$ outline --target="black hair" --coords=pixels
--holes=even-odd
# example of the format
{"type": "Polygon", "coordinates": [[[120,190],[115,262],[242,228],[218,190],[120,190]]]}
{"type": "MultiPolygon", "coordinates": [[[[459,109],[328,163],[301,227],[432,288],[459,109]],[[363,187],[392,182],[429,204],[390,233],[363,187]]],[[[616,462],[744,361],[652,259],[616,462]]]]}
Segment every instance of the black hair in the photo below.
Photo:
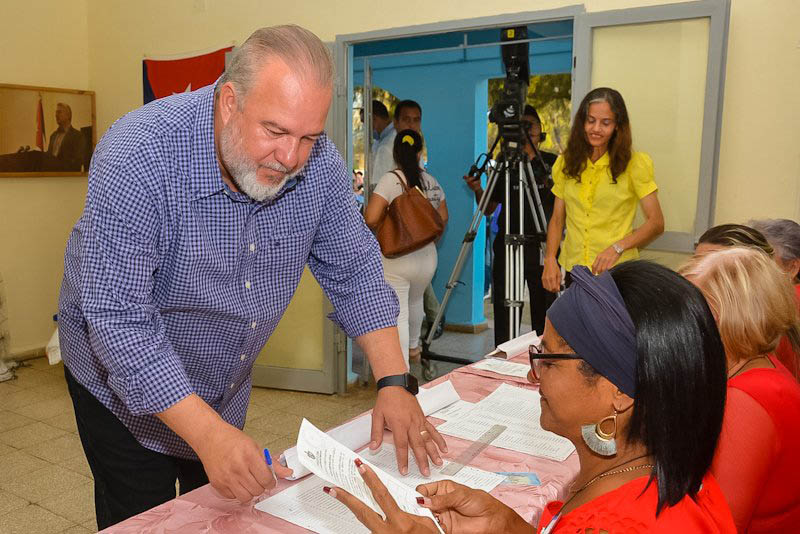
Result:
{"type": "Polygon", "coordinates": [[[626,440],[631,443],[642,442],[654,460],[658,496],[657,515],[667,506],[673,506],[687,495],[695,498],[714,455],[722,425],[726,395],[727,372],[725,352],[712,312],[700,291],[682,276],[662,266],[642,260],[623,263],[609,270],[635,326],[637,350],[636,395],[626,440]]]}
{"type": "Polygon", "coordinates": [[[766,253],[767,255],[772,256],[774,252],[773,248],[762,233],[754,228],[739,224],[723,224],[708,229],[698,240],[698,244],[705,243],[728,247],[742,246],[745,247],[757,248],[766,253]]]}
{"type": "Polygon", "coordinates": [[[410,129],[399,131],[396,135],[393,148],[393,156],[396,164],[405,176],[406,182],[409,188],[418,187],[423,190],[423,185],[421,179],[422,171],[419,164],[418,155],[422,150],[423,146],[423,141],[421,135],[415,131],[410,129]]]}
{"type": "Polygon", "coordinates": [[[535,108],[531,104],[526,104],[523,113],[523,117],[527,116],[534,117],[536,121],[540,126],[542,125],[541,120],[535,108]]]}
{"type": "Polygon", "coordinates": [[[397,120],[401,117],[402,111],[405,108],[416,108],[422,115],[422,109],[419,103],[413,100],[406,99],[399,102],[396,106],[394,110],[394,119],[397,120]]]}
{"type": "Polygon", "coordinates": [[[378,100],[372,100],[372,114],[375,116],[380,117],[387,120],[390,118],[388,110],[384,104],[378,100]]]}

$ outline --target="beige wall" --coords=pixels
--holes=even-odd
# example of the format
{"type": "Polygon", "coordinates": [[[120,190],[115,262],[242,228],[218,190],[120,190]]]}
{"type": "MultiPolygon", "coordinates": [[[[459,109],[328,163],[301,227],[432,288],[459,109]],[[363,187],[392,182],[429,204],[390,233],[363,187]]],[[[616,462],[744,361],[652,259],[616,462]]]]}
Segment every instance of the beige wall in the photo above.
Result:
{"type": "MultiPolygon", "coordinates": [[[[4,279],[10,339],[9,353],[18,354],[42,348],[46,343],[54,327],[52,316],[57,310],[57,296],[62,274],[64,245],[70,229],[80,214],[86,190],[86,179],[82,177],[0,178],[0,273],[4,279]]],[[[87,14],[87,0],[75,0],[67,3],[54,0],[30,2],[0,2],[0,19],[3,23],[0,35],[0,68],[3,83],[77,89],[90,89],[87,14]]]]}
{"type": "MultiPolygon", "coordinates": [[[[15,20],[3,29],[4,51],[0,65],[8,82],[92,89],[97,93],[98,134],[102,134],[113,120],[141,104],[141,62],[143,55],[175,54],[241,43],[255,27],[290,22],[304,25],[328,41],[337,35],[401,26],[559,7],[579,3],[579,0],[511,0],[500,2],[469,0],[437,2],[407,0],[399,10],[367,0],[312,0],[277,4],[255,0],[189,0],[124,2],[120,0],[86,0],[75,2],[20,2],[0,7],[0,20],[15,20]]],[[[732,7],[716,210],[718,224],[764,216],[800,218],[800,154],[792,131],[800,116],[800,100],[796,95],[800,82],[796,27],[800,17],[800,3],[795,0],[733,0],[732,7]]],[[[0,268],[6,280],[12,333],[12,348],[40,346],[48,339],[50,314],[55,305],[64,239],[80,207],[86,184],[83,179],[63,179],[59,195],[43,201],[31,195],[53,179],[0,181],[0,209],[11,204],[28,218],[7,220],[0,231],[0,268]],[[36,244],[24,254],[10,254],[11,233],[19,233],[13,238],[36,244]],[[29,265],[47,265],[47,277],[30,271],[29,265]],[[45,209],[34,212],[33,206],[45,202],[45,209]],[[30,229],[31,219],[45,219],[30,229]]],[[[586,11],[593,11],[672,3],[668,0],[585,0],[586,11]]],[[[674,264],[676,258],[657,255],[674,264]]]]}

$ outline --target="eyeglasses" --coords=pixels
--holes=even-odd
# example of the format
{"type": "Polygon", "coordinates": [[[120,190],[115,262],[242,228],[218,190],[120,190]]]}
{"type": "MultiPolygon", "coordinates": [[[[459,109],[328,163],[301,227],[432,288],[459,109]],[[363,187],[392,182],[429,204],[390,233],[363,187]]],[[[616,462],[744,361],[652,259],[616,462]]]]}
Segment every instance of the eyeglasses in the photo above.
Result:
{"type": "Polygon", "coordinates": [[[544,354],[542,344],[530,345],[528,350],[532,377],[536,382],[540,381],[542,360],[566,360],[581,359],[580,356],[574,353],[562,353],[558,354],[550,353],[545,353],[544,354]]]}

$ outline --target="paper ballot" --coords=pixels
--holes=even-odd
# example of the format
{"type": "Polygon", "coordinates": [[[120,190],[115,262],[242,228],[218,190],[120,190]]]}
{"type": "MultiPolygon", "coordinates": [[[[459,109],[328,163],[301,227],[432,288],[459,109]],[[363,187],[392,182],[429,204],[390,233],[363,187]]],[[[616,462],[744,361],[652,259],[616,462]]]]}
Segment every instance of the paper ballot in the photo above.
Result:
{"type": "Polygon", "coordinates": [[[574,446],[567,439],[542,429],[539,423],[540,412],[540,396],[537,391],[501,384],[494,392],[480,401],[464,416],[447,421],[436,428],[440,433],[473,441],[477,440],[485,430],[495,424],[504,425],[508,428],[491,443],[494,446],[559,461],[565,460],[574,450],[574,446]]]}
{"type": "MultiPolygon", "coordinates": [[[[359,473],[354,462],[358,455],[329,436],[304,419],[301,424],[297,444],[298,458],[303,465],[316,475],[334,485],[342,488],[366,504],[376,512],[385,515],[372,496],[371,492],[359,473]]],[[[399,508],[408,513],[430,518],[436,523],[431,511],[418,505],[416,499],[422,495],[402,483],[366,459],[362,458],[364,462],[369,464],[395,500],[399,508]]]]}
{"type": "MultiPolygon", "coordinates": [[[[329,436],[353,451],[364,446],[370,441],[371,429],[371,415],[365,415],[329,431],[329,436]]],[[[420,390],[417,396],[418,401],[425,415],[430,415],[434,412],[452,404],[460,399],[458,394],[449,380],[430,388],[420,390]]],[[[284,452],[281,458],[287,467],[293,470],[293,475],[289,480],[296,480],[311,473],[299,460],[296,448],[292,447],[284,452]]]]}
{"type": "Polygon", "coordinates": [[[530,369],[530,365],[506,361],[494,358],[485,359],[473,365],[473,368],[494,372],[494,373],[522,378],[526,378],[530,369]]]}
{"type": "Polygon", "coordinates": [[[497,347],[493,352],[489,353],[486,357],[510,358],[527,353],[528,347],[532,344],[538,343],[539,339],[535,331],[532,331],[517,337],[499,345],[497,347]]]}
{"type": "Polygon", "coordinates": [[[475,403],[462,400],[459,400],[454,403],[439,410],[431,414],[430,416],[447,421],[452,419],[456,419],[464,415],[475,406],[475,403]]]}

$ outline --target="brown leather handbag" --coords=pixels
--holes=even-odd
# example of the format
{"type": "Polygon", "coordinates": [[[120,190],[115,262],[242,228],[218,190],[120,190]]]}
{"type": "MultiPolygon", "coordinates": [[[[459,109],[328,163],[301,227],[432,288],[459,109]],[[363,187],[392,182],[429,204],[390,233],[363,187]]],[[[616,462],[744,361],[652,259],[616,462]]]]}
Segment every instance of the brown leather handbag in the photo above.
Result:
{"type": "Polygon", "coordinates": [[[444,224],[438,212],[418,187],[409,188],[402,177],[394,171],[392,171],[399,179],[404,191],[389,204],[386,215],[377,231],[377,238],[383,255],[388,258],[402,256],[419,249],[438,238],[444,230],[444,224]]]}

